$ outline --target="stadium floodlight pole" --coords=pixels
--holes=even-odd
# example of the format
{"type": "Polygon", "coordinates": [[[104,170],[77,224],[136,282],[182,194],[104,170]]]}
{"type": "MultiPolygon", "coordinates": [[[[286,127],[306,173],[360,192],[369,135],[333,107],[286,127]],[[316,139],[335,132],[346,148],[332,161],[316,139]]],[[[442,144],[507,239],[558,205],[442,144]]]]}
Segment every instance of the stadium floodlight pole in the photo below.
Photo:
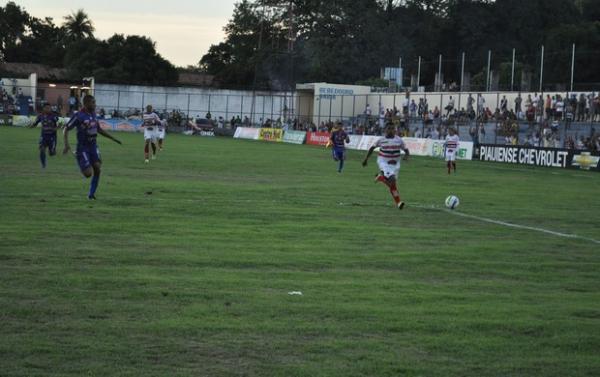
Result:
{"type": "Polygon", "coordinates": [[[516,50],[517,49],[513,48],[512,63],[511,82],[511,91],[515,90],[514,89],[514,84],[515,68],[515,64],[516,50]]]}
{"type": "Polygon", "coordinates": [[[421,56],[419,56],[418,59],[418,64],[417,81],[417,92],[419,89],[420,84],[421,66],[421,56]]]}
{"type": "MultiPolygon", "coordinates": [[[[400,77],[396,77],[401,79],[401,76],[400,73],[402,69],[402,57],[399,57],[399,67],[398,76],[400,76],[400,77]]],[[[402,87],[402,83],[401,80],[397,80],[396,85],[397,83],[397,88],[401,88],[402,87]]]]}
{"type": "Polygon", "coordinates": [[[543,92],[543,79],[544,61],[544,45],[542,45],[541,48],[541,60],[540,77],[539,92],[543,92]]]}
{"type": "Polygon", "coordinates": [[[488,62],[487,66],[486,85],[486,91],[489,91],[490,89],[490,78],[491,60],[491,50],[488,50],[488,62]]]}
{"type": "Polygon", "coordinates": [[[570,85],[570,89],[571,93],[573,91],[574,81],[574,76],[575,58],[575,52],[576,46],[574,42],[572,48],[572,49],[571,76],[570,85]]]}
{"type": "Polygon", "coordinates": [[[442,80],[441,76],[442,68],[442,54],[440,54],[439,57],[438,75],[438,83],[439,89],[441,92],[442,84],[442,80]]]}
{"type": "MultiPolygon", "coordinates": [[[[462,55],[461,73],[460,90],[461,92],[463,92],[464,80],[465,59],[465,52],[463,52],[462,55]]],[[[460,96],[459,98],[459,103],[460,101],[460,96]]],[[[459,106],[460,108],[460,103],[459,106]]]]}

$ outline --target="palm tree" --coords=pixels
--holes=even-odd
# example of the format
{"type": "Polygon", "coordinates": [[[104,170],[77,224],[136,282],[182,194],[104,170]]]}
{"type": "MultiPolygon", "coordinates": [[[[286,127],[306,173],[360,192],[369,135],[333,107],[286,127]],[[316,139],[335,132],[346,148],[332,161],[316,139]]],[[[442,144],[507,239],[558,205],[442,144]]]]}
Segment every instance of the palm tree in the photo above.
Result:
{"type": "Polygon", "coordinates": [[[92,22],[89,18],[89,16],[85,13],[83,9],[80,9],[75,12],[69,15],[64,17],[65,21],[63,26],[65,29],[68,37],[74,40],[79,40],[93,37],[93,33],[95,29],[92,22]]]}

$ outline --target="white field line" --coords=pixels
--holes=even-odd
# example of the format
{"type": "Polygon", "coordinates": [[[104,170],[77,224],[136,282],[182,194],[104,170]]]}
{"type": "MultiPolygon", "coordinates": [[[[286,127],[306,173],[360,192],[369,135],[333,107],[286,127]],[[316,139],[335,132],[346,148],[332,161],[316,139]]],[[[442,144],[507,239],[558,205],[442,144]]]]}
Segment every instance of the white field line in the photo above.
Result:
{"type": "MultiPolygon", "coordinates": [[[[435,206],[418,203],[407,203],[408,208],[412,207],[416,208],[441,211],[456,216],[507,227],[533,231],[548,234],[559,237],[566,238],[583,240],[597,244],[600,244],[600,240],[573,234],[559,232],[537,227],[517,224],[507,222],[468,214],[435,206]]],[[[109,200],[154,201],[163,202],[176,201],[192,203],[202,203],[211,202],[210,198],[195,199],[189,198],[178,198],[174,199],[166,198],[158,198],[153,195],[148,195],[144,197],[120,197],[110,196],[106,198],[109,200]]],[[[228,200],[218,201],[212,200],[212,202],[222,202],[253,203],[269,201],[273,203],[285,203],[285,201],[277,200],[257,200],[249,199],[247,200],[241,199],[228,200]]],[[[349,206],[390,207],[389,205],[374,203],[347,203],[339,202],[338,205],[343,206],[349,206]]],[[[331,204],[329,202],[305,201],[299,204],[319,206],[331,204]]],[[[70,199],[78,199],[86,203],[85,195],[66,195],[61,198],[70,199]]],[[[23,196],[40,196],[47,197],[42,194],[31,193],[23,196]]],[[[298,203],[292,199],[291,203],[298,203]]]]}
{"type": "Polygon", "coordinates": [[[438,210],[457,216],[467,218],[497,225],[500,225],[513,228],[528,230],[544,233],[559,237],[565,238],[578,239],[600,244],[600,240],[598,240],[573,234],[558,232],[542,228],[524,225],[521,225],[493,219],[472,215],[453,210],[445,209],[419,204],[412,204],[413,207],[436,210],[438,210]]]}

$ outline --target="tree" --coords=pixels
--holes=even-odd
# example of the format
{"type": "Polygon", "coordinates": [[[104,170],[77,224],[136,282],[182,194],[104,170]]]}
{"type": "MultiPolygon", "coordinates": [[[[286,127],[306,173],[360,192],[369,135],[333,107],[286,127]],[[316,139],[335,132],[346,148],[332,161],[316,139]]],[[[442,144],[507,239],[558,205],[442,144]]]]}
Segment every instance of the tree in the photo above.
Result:
{"type": "Polygon", "coordinates": [[[5,60],[7,51],[13,49],[19,45],[26,31],[30,17],[28,13],[13,2],[12,1],[7,3],[5,7],[0,7],[0,30],[2,31],[0,34],[0,60],[5,60]]]}
{"type": "Polygon", "coordinates": [[[95,30],[92,22],[82,8],[74,12],[69,15],[64,17],[65,21],[63,26],[66,31],[66,35],[70,40],[75,41],[84,39],[89,38],[93,38],[93,34],[95,30]]]}

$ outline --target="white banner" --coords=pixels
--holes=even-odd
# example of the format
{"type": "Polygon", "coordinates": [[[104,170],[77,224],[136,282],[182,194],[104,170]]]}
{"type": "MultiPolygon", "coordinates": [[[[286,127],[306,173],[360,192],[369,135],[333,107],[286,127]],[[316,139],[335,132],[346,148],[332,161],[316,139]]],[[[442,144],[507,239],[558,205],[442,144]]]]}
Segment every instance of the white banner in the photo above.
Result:
{"type": "Polygon", "coordinates": [[[260,133],[260,129],[256,128],[238,127],[235,132],[234,137],[235,138],[258,140],[259,138],[260,133]]]}
{"type": "MultiPolygon", "coordinates": [[[[411,138],[407,137],[403,139],[411,155],[420,156],[436,157],[440,158],[444,157],[444,140],[438,140],[418,138],[411,138]]],[[[366,150],[370,149],[381,136],[354,135],[350,135],[350,142],[347,146],[348,149],[366,150]]],[[[458,159],[471,160],[473,152],[473,142],[460,141],[457,156],[458,159]]]]}

